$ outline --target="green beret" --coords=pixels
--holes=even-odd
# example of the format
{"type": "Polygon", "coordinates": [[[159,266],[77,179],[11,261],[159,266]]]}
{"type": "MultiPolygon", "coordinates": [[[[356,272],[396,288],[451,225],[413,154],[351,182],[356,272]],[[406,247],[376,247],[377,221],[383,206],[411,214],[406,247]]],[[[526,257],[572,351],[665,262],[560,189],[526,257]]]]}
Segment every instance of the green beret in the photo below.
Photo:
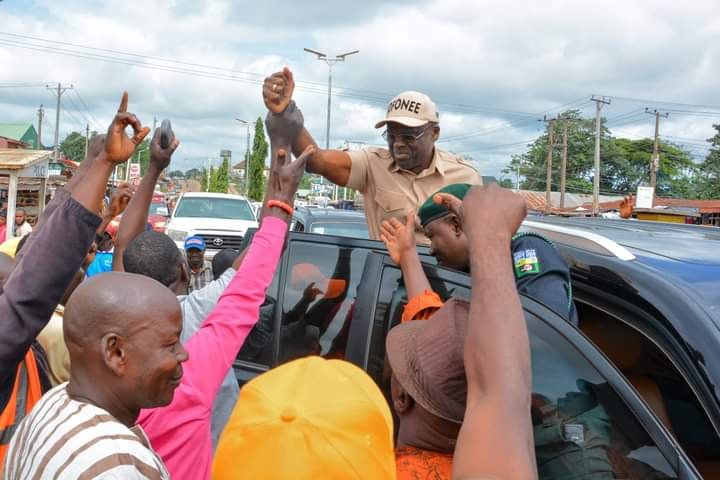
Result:
{"type": "Polygon", "coordinates": [[[462,183],[448,185],[431,195],[421,206],[418,212],[418,216],[423,227],[435,220],[443,217],[451,213],[441,204],[436,204],[433,199],[438,193],[446,193],[451,194],[461,200],[464,198],[467,193],[473,186],[469,184],[462,183]]]}

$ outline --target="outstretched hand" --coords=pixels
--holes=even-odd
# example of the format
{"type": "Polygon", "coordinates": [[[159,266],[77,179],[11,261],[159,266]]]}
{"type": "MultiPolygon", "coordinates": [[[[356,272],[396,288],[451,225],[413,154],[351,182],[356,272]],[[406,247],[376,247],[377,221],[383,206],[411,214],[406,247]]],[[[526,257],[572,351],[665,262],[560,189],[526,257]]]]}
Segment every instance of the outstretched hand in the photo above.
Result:
{"type": "Polygon", "coordinates": [[[134,152],[136,148],[148,134],[150,130],[148,127],[143,127],[140,121],[134,114],[127,112],[128,100],[128,93],[124,91],[118,111],[118,112],[109,126],[105,143],[105,148],[106,158],[111,162],[116,164],[125,162],[134,152]],[[132,127],[134,137],[130,138],[125,131],[128,126],[132,127]]]}
{"type": "Polygon", "coordinates": [[[303,153],[294,161],[291,160],[291,156],[288,150],[284,149],[278,149],[273,155],[271,163],[271,174],[268,181],[267,194],[266,200],[276,199],[292,205],[300,182],[304,174],[307,162],[310,156],[314,153],[315,147],[311,145],[307,147],[303,153]]]}
{"type": "Polygon", "coordinates": [[[619,212],[620,217],[624,219],[628,219],[632,217],[634,202],[633,196],[631,195],[625,197],[621,203],[620,207],[619,212]]]}
{"type": "Polygon", "coordinates": [[[315,286],[315,282],[311,282],[303,291],[303,299],[310,301],[314,301],[319,295],[323,294],[323,291],[315,286]]]}
{"type": "Polygon", "coordinates": [[[391,258],[396,265],[400,265],[407,254],[416,249],[415,228],[415,212],[411,210],[407,215],[406,219],[404,224],[395,218],[384,221],[381,226],[381,238],[385,244],[391,258]]]}
{"type": "Polygon", "coordinates": [[[444,193],[437,194],[434,198],[435,203],[442,204],[459,218],[464,231],[470,238],[488,240],[494,238],[509,242],[520,226],[527,213],[525,199],[507,189],[492,184],[487,186],[475,186],[468,192],[463,201],[450,194],[444,193]]]}
{"type": "Polygon", "coordinates": [[[112,196],[109,204],[106,208],[106,216],[113,218],[123,213],[126,209],[134,193],[135,189],[133,186],[127,183],[121,183],[115,190],[112,196]]]}
{"type": "Polygon", "coordinates": [[[172,155],[179,145],[180,143],[173,131],[169,128],[169,143],[167,147],[163,149],[161,138],[162,138],[163,128],[159,128],[155,130],[150,146],[150,164],[154,167],[161,171],[169,166],[172,155]]]}
{"type": "Polygon", "coordinates": [[[282,113],[286,109],[292,98],[295,86],[293,75],[290,69],[285,67],[282,72],[275,73],[265,79],[263,86],[263,99],[266,106],[270,111],[276,114],[282,113]]]}

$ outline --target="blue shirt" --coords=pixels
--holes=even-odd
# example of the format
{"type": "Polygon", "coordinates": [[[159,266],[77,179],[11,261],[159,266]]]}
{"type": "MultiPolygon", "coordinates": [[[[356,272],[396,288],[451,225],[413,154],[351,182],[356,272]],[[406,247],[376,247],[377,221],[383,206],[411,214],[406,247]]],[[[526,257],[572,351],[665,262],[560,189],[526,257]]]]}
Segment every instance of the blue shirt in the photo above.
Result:
{"type": "Polygon", "coordinates": [[[102,252],[98,251],[94,260],[89,266],[87,270],[86,274],[88,278],[101,273],[112,271],[113,252],[102,252]]]}

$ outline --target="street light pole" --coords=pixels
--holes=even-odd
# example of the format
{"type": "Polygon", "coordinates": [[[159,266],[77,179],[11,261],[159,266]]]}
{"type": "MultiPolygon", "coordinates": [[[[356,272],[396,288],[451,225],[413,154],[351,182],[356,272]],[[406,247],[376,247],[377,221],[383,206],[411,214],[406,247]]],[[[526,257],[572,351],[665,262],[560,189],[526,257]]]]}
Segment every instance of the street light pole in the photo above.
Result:
{"type": "Polygon", "coordinates": [[[249,195],[249,180],[250,158],[251,154],[250,149],[250,131],[251,125],[249,122],[236,118],[236,122],[237,121],[246,126],[247,132],[247,142],[245,160],[245,194],[247,198],[249,195]]]}
{"type": "MultiPolygon", "coordinates": [[[[355,50],[344,53],[331,58],[327,54],[308,48],[304,48],[304,51],[316,55],[317,59],[325,62],[328,66],[328,90],[327,109],[326,132],[326,149],[329,149],[330,145],[331,106],[332,84],[332,69],[335,64],[339,62],[344,62],[347,56],[359,53],[359,50],[355,50]]],[[[338,186],[335,184],[334,195],[334,199],[337,200],[338,194],[338,186]]]]}

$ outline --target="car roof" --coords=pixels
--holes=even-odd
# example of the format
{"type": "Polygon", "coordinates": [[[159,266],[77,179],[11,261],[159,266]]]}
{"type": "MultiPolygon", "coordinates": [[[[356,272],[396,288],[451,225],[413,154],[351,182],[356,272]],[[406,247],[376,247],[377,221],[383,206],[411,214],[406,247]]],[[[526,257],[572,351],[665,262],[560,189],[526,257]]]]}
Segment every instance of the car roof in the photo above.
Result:
{"type": "Polygon", "coordinates": [[[615,219],[591,218],[533,217],[532,220],[567,227],[597,234],[607,238],[630,250],[638,257],[657,256],[683,263],[720,267],[720,229],[713,227],[656,222],[615,219]]]}
{"type": "Polygon", "coordinates": [[[329,208],[317,208],[297,207],[295,211],[298,217],[302,217],[310,221],[315,221],[328,220],[337,221],[360,222],[365,223],[365,216],[362,211],[358,211],[329,208]]]}

